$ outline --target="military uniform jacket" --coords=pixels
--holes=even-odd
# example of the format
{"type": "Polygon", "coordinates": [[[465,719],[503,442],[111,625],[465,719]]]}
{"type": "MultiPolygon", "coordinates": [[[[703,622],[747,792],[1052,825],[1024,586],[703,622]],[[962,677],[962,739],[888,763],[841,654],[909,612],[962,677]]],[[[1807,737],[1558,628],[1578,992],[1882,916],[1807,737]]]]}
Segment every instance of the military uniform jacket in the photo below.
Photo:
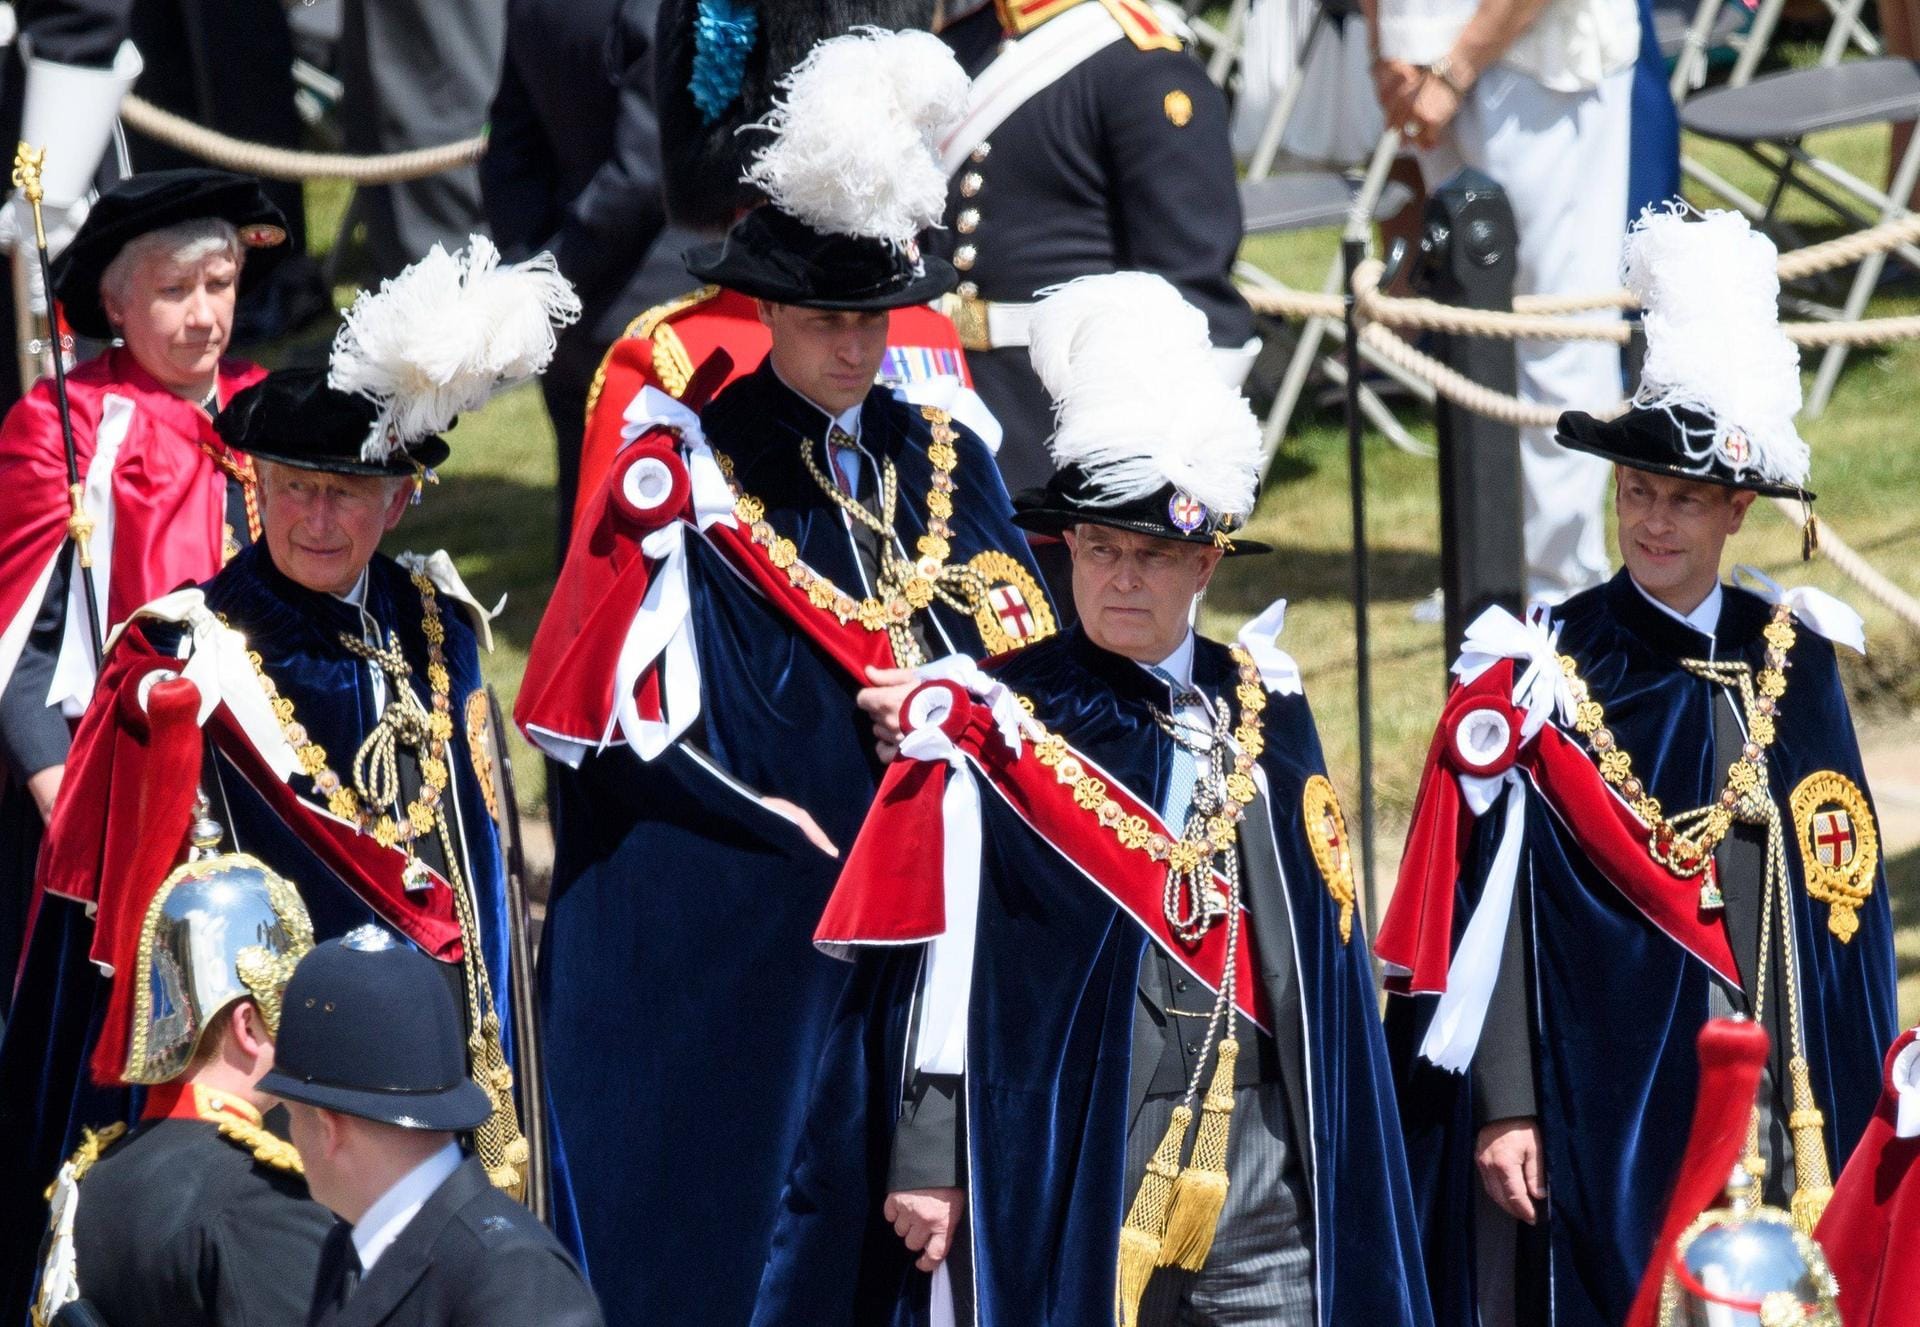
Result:
{"type": "Polygon", "coordinates": [[[80,1185],[74,1231],[76,1268],[82,1296],[113,1327],[278,1327],[300,1321],[332,1216],[309,1198],[301,1176],[256,1160],[248,1148],[222,1137],[212,1122],[178,1117],[156,1121],[101,1157],[80,1185]]]}
{"type": "Polygon", "coordinates": [[[556,1239],[524,1207],[494,1189],[477,1159],[469,1157],[441,1184],[355,1287],[346,1289],[348,1268],[356,1268],[348,1225],[337,1223],[327,1240],[306,1322],[312,1327],[404,1327],[415,1324],[439,1327],[598,1327],[603,1321],[596,1299],[556,1239]]]}

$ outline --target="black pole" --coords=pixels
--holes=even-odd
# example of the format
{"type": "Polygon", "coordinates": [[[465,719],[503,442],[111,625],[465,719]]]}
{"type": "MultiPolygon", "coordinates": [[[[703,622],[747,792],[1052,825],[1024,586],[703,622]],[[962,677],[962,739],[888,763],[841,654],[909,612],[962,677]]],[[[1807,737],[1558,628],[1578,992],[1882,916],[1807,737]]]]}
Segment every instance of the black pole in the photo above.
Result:
{"type": "Polygon", "coordinates": [[[61,429],[70,502],[68,536],[77,551],[77,574],[81,580],[96,668],[102,663],[104,649],[101,616],[91,571],[92,561],[89,546],[93,523],[85,514],[68,394],[58,311],[54,296],[50,260],[41,211],[42,192],[41,179],[44,150],[36,151],[22,140],[17,149],[12,180],[28,200],[33,213],[37,253],[46,300],[56,403],[61,429]]]}
{"type": "MultiPolygon", "coordinates": [[[[1441,539],[1441,564],[1447,661],[1456,655],[1468,624],[1489,606],[1498,605],[1518,614],[1525,598],[1519,439],[1517,428],[1454,405],[1443,397],[1436,406],[1441,539]]],[[[1434,189],[1426,206],[1415,285],[1419,293],[1458,307],[1511,310],[1517,258],[1517,231],[1510,203],[1496,182],[1469,168],[1434,189]]],[[[1472,381],[1510,395],[1517,389],[1517,368],[1512,342],[1503,339],[1436,333],[1431,352],[1472,381]]]]}
{"type": "Polygon", "coordinates": [[[1377,931],[1377,894],[1373,880],[1374,848],[1374,809],[1369,608],[1370,589],[1364,481],[1364,433],[1359,398],[1362,371],[1354,289],[1355,272],[1366,255],[1365,235],[1342,239],[1342,253],[1345,276],[1344,322],[1345,408],[1353,549],[1353,589],[1356,647],[1356,696],[1359,743],[1359,869],[1363,923],[1369,936],[1377,931]]]}

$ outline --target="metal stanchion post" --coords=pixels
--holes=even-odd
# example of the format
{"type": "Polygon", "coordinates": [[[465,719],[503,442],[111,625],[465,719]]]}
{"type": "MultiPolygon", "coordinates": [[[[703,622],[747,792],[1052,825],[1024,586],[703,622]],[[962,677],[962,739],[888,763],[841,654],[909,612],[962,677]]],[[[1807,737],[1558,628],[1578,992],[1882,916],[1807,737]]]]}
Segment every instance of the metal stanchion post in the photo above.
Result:
{"type": "Polygon", "coordinates": [[[1356,642],[1356,697],[1359,732],[1359,871],[1363,923],[1369,936],[1377,930],[1378,912],[1374,875],[1374,808],[1371,710],[1370,633],[1368,615],[1370,596],[1364,479],[1363,421],[1358,398],[1362,377],[1353,275],[1365,257],[1367,235],[1364,226],[1349,225],[1341,246],[1346,285],[1344,310],[1345,408],[1353,549],[1353,589],[1356,642]]]}
{"type": "MultiPolygon", "coordinates": [[[[1496,604],[1518,613],[1526,596],[1518,430],[1450,403],[1444,397],[1436,405],[1441,528],[1441,565],[1447,657],[1455,656],[1467,626],[1483,609],[1496,604]]],[[[1467,168],[1440,186],[1428,200],[1414,281],[1422,295],[1461,307],[1510,311],[1517,258],[1517,230],[1510,204],[1500,186],[1483,174],[1467,168]]],[[[1507,339],[1436,333],[1433,354],[1474,382],[1503,393],[1514,394],[1518,380],[1513,343],[1507,339]]]]}

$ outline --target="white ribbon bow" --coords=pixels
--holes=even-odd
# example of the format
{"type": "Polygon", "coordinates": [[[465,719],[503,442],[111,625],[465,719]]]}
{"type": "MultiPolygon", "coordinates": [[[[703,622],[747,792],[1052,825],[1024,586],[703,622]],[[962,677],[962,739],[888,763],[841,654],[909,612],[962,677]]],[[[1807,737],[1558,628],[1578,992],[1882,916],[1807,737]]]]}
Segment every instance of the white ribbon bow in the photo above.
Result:
{"type": "Polygon", "coordinates": [[[1734,567],[1732,578],[1734,584],[1750,591],[1771,605],[1787,604],[1795,617],[1812,630],[1833,642],[1847,646],[1863,656],[1867,653],[1863,620],[1855,610],[1832,594],[1811,586],[1784,587],[1755,567],[1743,564],[1734,567]]]}
{"type": "Polygon", "coordinates": [[[491,610],[484,607],[466,586],[452,560],[444,550],[437,550],[426,556],[413,552],[402,552],[395,560],[408,573],[424,575],[442,595],[455,600],[468,608],[481,644],[490,653],[494,647],[490,624],[504,609],[507,596],[503,594],[491,610]]]}
{"type": "MultiPolygon", "coordinates": [[[[217,706],[225,704],[251,745],[283,783],[301,766],[276,717],[248,653],[246,637],[222,623],[206,606],[203,592],[191,587],[164,596],[136,611],[134,621],[144,617],[185,625],[189,629],[183,645],[181,676],[194,683],[201,696],[196,721],[203,727],[217,706]]],[[[128,626],[122,623],[107,641],[109,650],[128,626]]]]}
{"type": "MultiPolygon", "coordinates": [[[[955,653],[924,664],[916,669],[916,675],[924,681],[947,681],[963,687],[977,701],[988,707],[995,721],[997,731],[1014,757],[1018,760],[1020,753],[1020,736],[1028,720],[1016,694],[1003,683],[984,672],[971,657],[955,653]]],[[[900,752],[907,754],[904,742],[900,752]]]]}
{"type": "Polygon", "coordinates": [[[1569,681],[1560,668],[1557,649],[1557,629],[1550,629],[1541,618],[1522,621],[1496,605],[1486,610],[1468,626],[1460,653],[1450,671],[1469,686],[1494,665],[1504,660],[1525,661],[1526,667],[1517,675],[1512,693],[1514,704],[1527,712],[1522,724],[1522,741],[1532,739],[1556,712],[1562,722],[1572,722],[1575,704],[1569,681]]]}
{"type": "Polygon", "coordinates": [[[1295,659],[1276,645],[1284,627],[1287,599],[1276,600],[1257,616],[1243,626],[1237,636],[1237,642],[1251,657],[1267,690],[1281,696],[1303,694],[1301,673],[1295,659]]]}

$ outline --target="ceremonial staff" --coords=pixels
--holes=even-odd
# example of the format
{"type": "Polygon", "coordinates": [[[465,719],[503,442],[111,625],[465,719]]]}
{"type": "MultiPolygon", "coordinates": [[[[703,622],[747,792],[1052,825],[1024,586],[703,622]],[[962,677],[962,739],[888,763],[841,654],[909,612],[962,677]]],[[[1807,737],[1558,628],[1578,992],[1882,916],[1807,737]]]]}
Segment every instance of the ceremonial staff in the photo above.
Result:
{"type": "Polygon", "coordinates": [[[37,252],[43,286],[47,294],[55,398],[60,422],[71,507],[67,526],[68,536],[75,547],[96,667],[104,657],[101,617],[91,570],[90,541],[94,523],[83,507],[84,486],[80,478],[67,389],[63,347],[60,342],[58,313],[53,298],[53,280],[41,206],[43,195],[41,177],[46,149],[35,150],[24,140],[18,144],[11,183],[21,190],[32,209],[37,252]]]}

